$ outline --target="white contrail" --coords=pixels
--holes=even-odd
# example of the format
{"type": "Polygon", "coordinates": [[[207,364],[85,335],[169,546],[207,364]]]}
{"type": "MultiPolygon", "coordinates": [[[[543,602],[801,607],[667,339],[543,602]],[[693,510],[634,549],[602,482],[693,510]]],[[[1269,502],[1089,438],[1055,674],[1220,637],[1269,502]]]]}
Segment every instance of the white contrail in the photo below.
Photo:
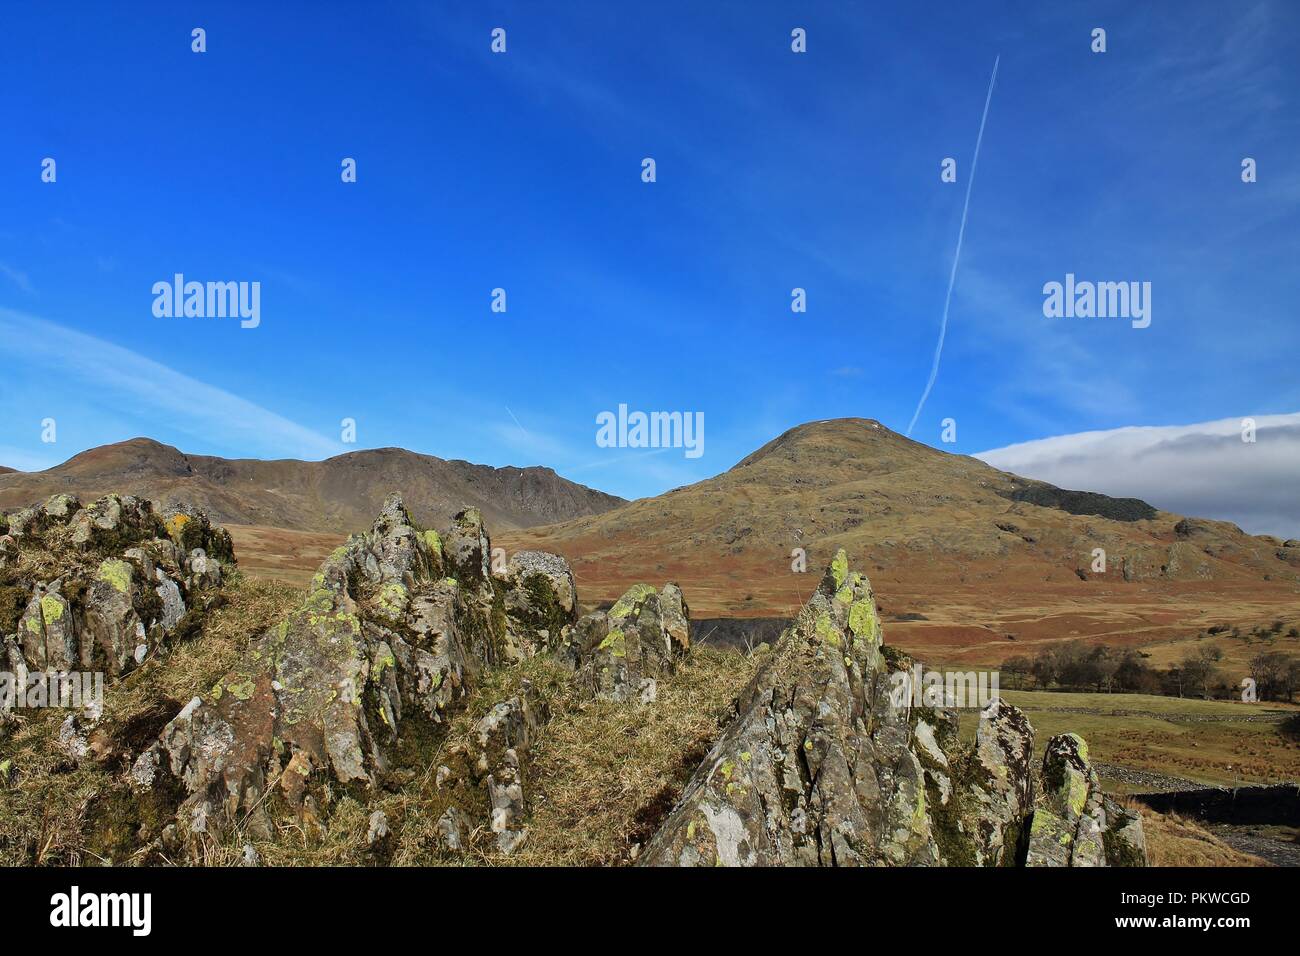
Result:
{"type": "Polygon", "coordinates": [[[979,153],[997,73],[1000,55],[995,60],[980,125],[965,196],[956,250],[951,270],[942,316],[940,333],[929,378],[907,430],[906,434],[910,436],[936,379],[947,327],[949,308],[964,236],[970,199],[974,182],[979,153]]]}
{"type": "Polygon", "coordinates": [[[519,421],[509,406],[505,406],[507,411],[520,431],[527,438],[532,438],[519,421]]]}

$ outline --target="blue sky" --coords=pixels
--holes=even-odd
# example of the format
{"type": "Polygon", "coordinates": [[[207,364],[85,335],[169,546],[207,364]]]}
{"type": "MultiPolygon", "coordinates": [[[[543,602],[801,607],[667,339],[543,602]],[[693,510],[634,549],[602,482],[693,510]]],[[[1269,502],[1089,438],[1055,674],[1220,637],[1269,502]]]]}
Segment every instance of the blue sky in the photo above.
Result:
{"type": "Polygon", "coordinates": [[[318,458],[341,452],[340,420],[357,419],[359,448],[393,445],[496,465],[548,464],[567,477],[633,498],[719,473],[786,428],[808,420],[861,415],[905,431],[930,370],[979,122],[995,55],[1001,60],[978,164],[940,371],[913,437],[940,446],[940,420],[955,417],[959,453],[1090,431],[1283,415],[1300,410],[1296,264],[1300,259],[1300,8],[1290,2],[1097,4],[596,3],[75,5],[10,7],[0,43],[4,135],[0,155],[0,333],[7,362],[0,383],[0,464],[45,468],[91,446],[144,434],[199,454],[318,458]],[[1042,285],[1070,272],[1083,279],[1152,282],[1152,322],[1044,318],[1042,285]],[[619,407],[705,413],[705,454],[596,447],[595,415],[619,407]],[[152,285],[179,272],[198,280],[261,282],[261,326],[249,330],[230,319],[154,317],[152,285]],[[958,183],[940,182],[940,160],[958,159],[958,183]],[[357,159],[358,182],[340,183],[341,158],[357,159]],[[808,312],[790,312],[791,288],[807,289],[808,312]],[[1258,183],[1240,182],[1244,156],[1258,160],[1258,183]],[[792,28],[807,29],[807,54],[790,52],[792,28]],[[490,53],[492,28],[507,29],[507,53],[490,53]],[[1107,29],[1107,53],[1090,52],[1090,30],[1107,29]],[[193,27],[207,29],[207,53],[190,52],[193,27]],[[508,313],[489,310],[494,287],[507,289],[508,313]],[[57,160],[57,183],[40,182],[42,158],[57,160]],[[58,443],[41,443],[43,418],[56,419],[58,443]],[[641,159],[656,159],[657,183],[641,182],[641,159]]]}

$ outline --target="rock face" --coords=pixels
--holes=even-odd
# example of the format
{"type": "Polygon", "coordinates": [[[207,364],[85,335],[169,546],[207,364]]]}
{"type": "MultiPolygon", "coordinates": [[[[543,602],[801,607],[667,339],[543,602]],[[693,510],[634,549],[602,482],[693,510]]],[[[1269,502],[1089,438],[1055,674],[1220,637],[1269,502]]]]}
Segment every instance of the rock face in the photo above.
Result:
{"type": "Polygon", "coordinates": [[[682,798],[640,856],[642,865],[1014,865],[1019,861],[1033,809],[1030,766],[1034,733],[1021,712],[997,698],[981,711],[974,748],[961,746],[953,711],[916,707],[902,688],[911,662],[883,646],[879,618],[869,581],[850,569],[842,549],[798,619],[784,634],[739,702],[739,713],[686,786],[682,798]]]}
{"type": "Polygon", "coordinates": [[[205,593],[221,584],[224,566],[235,562],[229,535],[201,513],[176,509],[160,517],[149,502],[110,494],[86,507],[69,495],[55,495],[42,505],[6,517],[9,534],[0,571],[0,634],[4,637],[11,670],[102,672],[111,679],[131,672],[177,632],[188,610],[206,603],[205,593]],[[58,567],[51,569],[49,559],[58,556],[58,567]]]}
{"type": "MultiPolygon", "coordinates": [[[[390,496],[369,534],[354,536],[323,563],[301,608],[261,637],[238,667],[203,696],[194,698],[137,760],[131,772],[137,787],[155,787],[163,777],[179,782],[186,795],[177,814],[183,831],[194,840],[222,835],[233,819],[248,819],[253,829],[269,827],[264,810],[268,789],[276,788],[289,806],[310,818],[321,801],[316,791],[327,782],[373,788],[389,779],[401,739],[428,732],[462,704],[484,666],[511,661],[530,652],[531,642],[518,641],[507,626],[504,589],[489,573],[490,546],[476,512],[462,512],[446,537],[415,527],[399,496],[390,496]]],[[[502,735],[485,727],[485,771],[493,807],[502,806],[503,834],[514,833],[516,802],[509,760],[517,735],[504,734],[505,744],[488,744],[502,735]]],[[[560,606],[565,596],[538,582],[529,582],[540,603],[560,606]]],[[[513,731],[515,722],[502,715],[499,722],[513,731]]]]}

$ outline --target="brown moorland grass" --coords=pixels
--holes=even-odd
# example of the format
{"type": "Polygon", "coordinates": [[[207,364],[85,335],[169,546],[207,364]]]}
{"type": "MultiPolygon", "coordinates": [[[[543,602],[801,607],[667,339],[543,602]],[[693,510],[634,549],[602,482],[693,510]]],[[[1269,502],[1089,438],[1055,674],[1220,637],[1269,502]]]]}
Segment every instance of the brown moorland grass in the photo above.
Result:
{"type": "Polygon", "coordinates": [[[1157,867],[1257,867],[1272,865],[1258,857],[1234,849],[1205,829],[1175,814],[1162,814],[1140,806],[1150,865],[1157,867]]]}

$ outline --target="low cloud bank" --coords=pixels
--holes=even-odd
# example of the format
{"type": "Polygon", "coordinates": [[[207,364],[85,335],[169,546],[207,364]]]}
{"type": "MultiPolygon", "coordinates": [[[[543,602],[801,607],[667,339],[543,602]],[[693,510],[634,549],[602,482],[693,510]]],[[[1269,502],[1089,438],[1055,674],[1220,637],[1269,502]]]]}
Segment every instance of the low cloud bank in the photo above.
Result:
{"type": "Polygon", "coordinates": [[[1066,488],[1143,499],[1158,508],[1187,515],[1232,521],[1251,533],[1300,539],[1300,413],[1255,417],[1255,442],[1243,442],[1242,418],[1178,426],[1129,427],[1059,436],[977,453],[975,457],[995,467],[1066,488]]]}

